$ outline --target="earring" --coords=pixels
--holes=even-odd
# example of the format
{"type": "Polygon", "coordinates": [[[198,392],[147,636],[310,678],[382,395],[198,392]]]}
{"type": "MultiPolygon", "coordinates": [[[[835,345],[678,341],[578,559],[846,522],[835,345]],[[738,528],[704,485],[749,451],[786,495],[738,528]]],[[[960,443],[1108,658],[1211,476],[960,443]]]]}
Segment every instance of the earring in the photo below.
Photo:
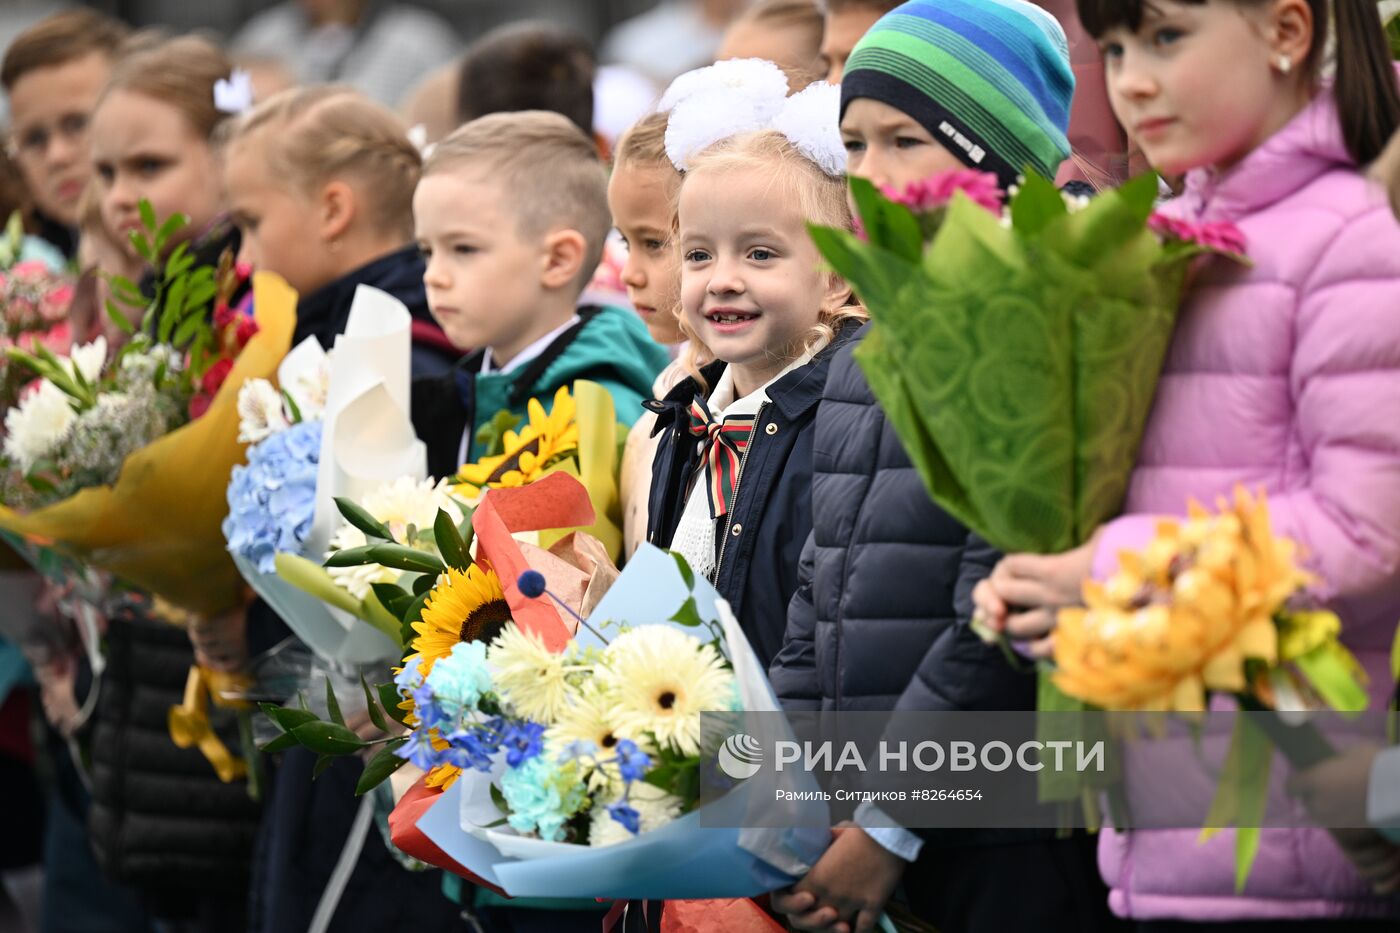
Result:
{"type": "Polygon", "coordinates": [[[1290,74],[1293,66],[1293,62],[1291,58],[1286,55],[1280,54],[1276,62],[1276,67],[1279,72],[1284,75],[1290,74]]]}

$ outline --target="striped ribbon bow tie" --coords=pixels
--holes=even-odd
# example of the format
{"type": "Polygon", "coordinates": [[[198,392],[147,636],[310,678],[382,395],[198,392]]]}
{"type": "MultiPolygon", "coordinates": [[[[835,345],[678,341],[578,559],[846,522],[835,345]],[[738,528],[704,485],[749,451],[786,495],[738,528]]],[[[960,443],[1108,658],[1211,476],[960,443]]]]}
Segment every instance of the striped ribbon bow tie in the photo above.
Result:
{"type": "Polygon", "coordinates": [[[740,466],[744,452],[750,441],[755,422],[755,415],[735,415],[716,422],[703,400],[695,400],[689,408],[689,429],[691,434],[702,439],[703,448],[701,454],[704,473],[703,480],[707,493],[712,519],[727,515],[732,506],[739,479],[740,466]]]}

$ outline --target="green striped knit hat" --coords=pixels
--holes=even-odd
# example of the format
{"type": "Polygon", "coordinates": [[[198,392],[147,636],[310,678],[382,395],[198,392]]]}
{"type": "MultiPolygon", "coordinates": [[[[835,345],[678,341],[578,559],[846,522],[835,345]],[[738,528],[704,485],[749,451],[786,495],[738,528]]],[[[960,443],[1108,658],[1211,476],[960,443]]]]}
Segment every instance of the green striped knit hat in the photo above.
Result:
{"type": "Polygon", "coordinates": [[[914,0],[899,6],[880,19],[855,47],[843,73],[841,111],[855,98],[873,98],[908,114],[968,166],[995,173],[1005,188],[1029,167],[1051,180],[1070,150],[1066,134],[1074,85],[1065,34],[1054,17],[1025,0],[914,0]]]}

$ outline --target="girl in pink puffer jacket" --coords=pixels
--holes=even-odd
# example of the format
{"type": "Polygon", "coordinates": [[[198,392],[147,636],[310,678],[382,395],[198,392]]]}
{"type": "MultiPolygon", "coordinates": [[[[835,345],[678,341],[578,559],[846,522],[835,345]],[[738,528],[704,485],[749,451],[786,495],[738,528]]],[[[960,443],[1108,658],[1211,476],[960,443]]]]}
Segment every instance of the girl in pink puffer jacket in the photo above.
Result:
{"type": "MultiPolygon", "coordinates": [[[[1232,221],[1246,235],[1252,267],[1208,263],[1191,286],[1162,375],[1123,513],[1083,547],[1057,556],[1014,555],[1006,557],[977,593],[980,610],[1014,637],[1031,639],[1035,652],[1047,655],[1055,608],[1077,602],[1083,578],[1112,573],[1120,550],[1144,546],[1161,516],[1183,514],[1189,499],[1211,504],[1238,484],[1266,489],[1276,531],[1301,543],[1326,587],[1321,594],[1343,620],[1343,638],[1371,673],[1378,703],[1390,690],[1386,654],[1400,611],[1400,233],[1382,192],[1360,174],[1400,122],[1400,96],[1373,2],[1317,0],[1078,0],[1081,17],[1104,51],[1109,92],[1116,114],[1155,168],[1167,175],[1186,174],[1186,190],[1165,212],[1194,221],[1232,221]],[[1337,29],[1335,82],[1320,76],[1330,12],[1337,29]]],[[[1361,929],[1394,928],[1400,901],[1373,897],[1326,831],[1267,829],[1245,892],[1234,894],[1234,835],[1225,831],[1200,845],[1197,830],[1104,832],[1099,860],[1114,911],[1152,929],[1247,920],[1290,931],[1351,917],[1361,929]]]]}

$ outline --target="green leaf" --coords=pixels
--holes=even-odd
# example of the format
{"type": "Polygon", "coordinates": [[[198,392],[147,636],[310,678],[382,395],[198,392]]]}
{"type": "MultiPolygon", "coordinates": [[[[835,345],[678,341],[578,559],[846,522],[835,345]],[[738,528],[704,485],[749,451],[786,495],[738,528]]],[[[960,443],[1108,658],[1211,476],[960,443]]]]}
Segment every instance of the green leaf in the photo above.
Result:
{"type": "Polygon", "coordinates": [[[415,598],[423,596],[428,593],[433,589],[435,582],[435,578],[428,574],[420,574],[413,582],[413,594],[415,598]]]}
{"type": "Polygon", "coordinates": [[[405,725],[407,711],[401,709],[399,705],[402,701],[393,683],[379,684],[375,688],[379,697],[381,707],[388,716],[401,725],[405,725]]]}
{"type": "Polygon", "coordinates": [[[136,328],[128,316],[123,312],[113,300],[107,299],[105,303],[107,313],[110,320],[123,334],[130,336],[134,334],[136,328]]]}
{"type": "Polygon", "coordinates": [[[371,590],[382,606],[397,618],[401,620],[415,598],[396,584],[382,583],[371,583],[371,590]]]}
{"type": "Polygon", "coordinates": [[[399,616],[389,611],[373,593],[366,597],[362,603],[359,617],[375,628],[381,631],[395,643],[397,647],[402,648],[401,634],[402,624],[399,616]]]}
{"type": "Polygon", "coordinates": [[[1201,834],[1202,839],[1208,838],[1221,828],[1232,826],[1236,829],[1236,862],[1235,887],[1237,895],[1242,891],[1250,873],[1258,848],[1258,832],[1265,814],[1273,748],[1264,732],[1251,720],[1250,715],[1237,715],[1226,759],[1201,834]]]}
{"type": "Polygon", "coordinates": [[[304,709],[277,706],[271,703],[260,703],[259,708],[285,732],[290,732],[298,726],[317,721],[317,716],[309,711],[304,709]]]}
{"type": "MultiPolygon", "coordinates": [[[[185,217],[179,212],[168,217],[155,233],[155,240],[162,245],[166,242],[185,225],[185,217]]],[[[176,257],[173,252],[171,258],[176,257]]],[[[154,219],[153,210],[151,215],[154,219]]],[[[146,226],[153,226],[153,223],[146,226]]]]}
{"type": "Polygon", "coordinates": [[[502,791],[493,783],[489,786],[492,801],[502,813],[507,814],[510,812],[509,805],[502,791]]]}
{"type": "Polygon", "coordinates": [[[331,680],[328,675],[325,680],[327,708],[332,721],[337,724],[343,726],[347,725],[336,697],[333,689],[331,680]]]}
{"type": "Polygon", "coordinates": [[[692,595],[669,620],[685,626],[695,627],[702,625],[703,621],[698,612],[696,600],[692,595]]]}
{"type": "Polygon", "coordinates": [[[397,756],[394,752],[408,742],[407,738],[400,738],[387,743],[370,761],[365,767],[355,789],[356,796],[361,796],[376,787],[407,763],[407,759],[397,756]]]}
{"type": "Polygon", "coordinates": [[[412,628],[413,623],[421,621],[422,614],[430,594],[425,592],[417,597],[411,605],[408,611],[404,614],[401,632],[403,646],[410,647],[418,634],[412,628]]]}
{"type": "Polygon", "coordinates": [[[446,573],[446,568],[441,560],[433,555],[403,545],[390,543],[371,546],[370,551],[374,562],[386,567],[406,571],[436,575],[446,573]]]}
{"type": "Polygon", "coordinates": [[[1300,672],[1328,705],[1333,709],[1343,713],[1359,713],[1365,710],[1369,702],[1368,693],[1349,664],[1345,649],[1335,643],[1321,645],[1296,659],[1295,663],[1300,672]]]}
{"type": "Polygon", "coordinates": [[[328,768],[335,759],[336,756],[322,754],[317,760],[313,769],[312,777],[313,781],[319,778],[324,771],[328,768]]]}
{"type": "MultiPolygon", "coordinates": [[[[139,200],[138,208],[139,214],[142,224],[146,231],[158,231],[157,219],[155,214],[154,209],[149,200],[143,198],[139,200]]],[[[175,217],[179,217],[182,215],[176,214],[175,217]]]]}
{"type": "Polygon", "coordinates": [[[693,591],[695,583],[694,574],[688,563],[682,555],[678,552],[672,551],[671,555],[676,564],[688,590],[693,591]]]}
{"type": "Polygon", "coordinates": [[[315,721],[302,724],[291,730],[301,744],[312,751],[320,754],[336,756],[354,753],[367,745],[353,731],[340,724],[321,721],[315,721]]]}
{"type": "Polygon", "coordinates": [[[386,525],[376,519],[367,511],[352,500],[344,497],[336,497],[334,501],[338,509],[347,522],[371,538],[377,538],[389,541],[393,541],[392,533],[386,525]]]}
{"type": "Polygon", "coordinates": [[[515,429],[523,419],[506,409],[501,409],[485,424],[480,427],[475,436],[476,443],[483,452],[482,456],[495,456],[504,452],[504,436],[507,431],[515,429]]]}
{"type": "Polygon", "coordinates": [[[378,563],[372,556],[371,552],[375,549],[376,545],[366,545],[358,547],[341,549],[330,554],[323,565],[329,567],[350,567],[378,563]]]}
{"type": "Polygon", "coordinates": [[[274,754],[301,746],[295,736],[289,733],[283,733],[260,747],[260,751],[267,754],[274,754]]]}
{"type": "Polygon", "coordinates": [[[280,578],[313,596],[335,607],[358,616],[362,608],[361,603],[335,582],[324,568],[305,558],[283,551],[275,556],[276,571],[280,578]]]}
{"type": "Polygon", "coordinates": [[[1053,184],[1033,171],[1028,171],[1020,188],[1011,203],[1012,224],[1015,230],[1024,237],[1034,237],[1052,222],[1065,216],[1069,212],[1060,192],[1053,184]]]}
{"type": "Polygon", "coordinates": [[[383,732],[390,732],[390,726],[362,672],[360,679],[366,702],[366,707],[369,718],[376,728],[383,732]]]}
{"type": "Polygon", "coordinates": [[[905,261],[918,263],[923,251],[923,238],[917,219],[909,208],[891,201],[881,194],[869,180],[852,175],[849,179],[851,194],[870,244],[888,251],[905,261]]]}
{"type": "Polygon", "coordinates": [[[193,315],[184,320],[174,334],[172,342],[176,347],[184,347],[190,344],[197,333],[207,326],[207,322],[201,315],[193,315]]]}
{"type": "Polygon", "coordinates": [[[291,414],[293,423],[301,423],[303,420],[303,416],[298,405],[290,393],[285,389],[281,389],[280,393],[291,414]]]}
{"type": "Polygon", "coordinates": [[[465,543],[447,511],[440,508],[437,513],[434,524],[434,535],[438,549],[447,565],[464,573],[472,562],[465,543]]]}

